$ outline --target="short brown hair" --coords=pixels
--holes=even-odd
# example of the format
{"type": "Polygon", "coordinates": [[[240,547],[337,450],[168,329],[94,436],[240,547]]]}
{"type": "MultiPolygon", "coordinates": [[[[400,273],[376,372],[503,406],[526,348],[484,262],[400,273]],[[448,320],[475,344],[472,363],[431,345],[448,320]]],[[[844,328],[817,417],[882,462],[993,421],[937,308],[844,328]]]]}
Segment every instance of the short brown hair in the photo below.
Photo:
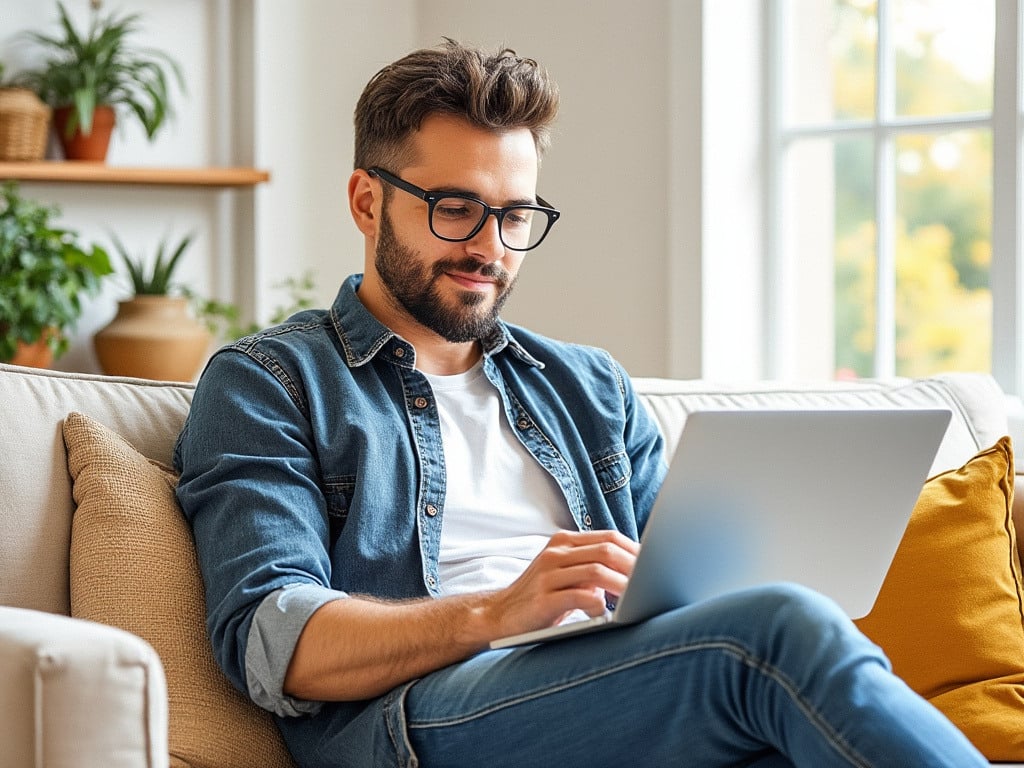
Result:
{"type": "Polygon", "coordinates": [[[456,115],[477,126],[498,131],[525,127],[531,131],[539,157],[550,144],[550,126],[556,116],[558,105],[558,88],[535,60],[520,57],[508,48],[491,55],[447,38],[442,46],[415,51],[385,67],[370,80],[358,101],[355,112],[355,168],[386,167],[396,172],[413,161],[408,155],[408,139],[427,116],[434,114],[456,115]]]}

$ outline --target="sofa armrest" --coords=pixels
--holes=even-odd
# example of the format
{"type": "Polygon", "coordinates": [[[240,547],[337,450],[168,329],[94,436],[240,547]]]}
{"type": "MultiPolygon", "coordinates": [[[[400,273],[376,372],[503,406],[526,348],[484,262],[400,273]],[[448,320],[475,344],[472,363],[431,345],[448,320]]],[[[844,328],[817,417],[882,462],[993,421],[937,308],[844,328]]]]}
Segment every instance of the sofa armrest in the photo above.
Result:
{"type": "Polygon", "coordinates": [[[63,768],[98,765],[107,768],[166,768],[168,764],[168,709],[166,684],[160,658],[144,640],[130,633],[101,624],[28,609],[0,606],[0,727],[0,766],[63,768]]]}

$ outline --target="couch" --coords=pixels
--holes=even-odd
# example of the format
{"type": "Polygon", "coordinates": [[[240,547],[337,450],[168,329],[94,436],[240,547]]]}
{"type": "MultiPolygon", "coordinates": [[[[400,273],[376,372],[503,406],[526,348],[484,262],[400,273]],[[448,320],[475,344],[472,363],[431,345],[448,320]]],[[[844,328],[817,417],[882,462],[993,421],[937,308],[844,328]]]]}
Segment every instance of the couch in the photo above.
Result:
{"type": "MultiPolygon", "coordinates": [[[[174,475],[168,467],[173,441],[189,408],[192,386],[0,366],[0,702],[0,768],[126,767],[291,766],[271,719],[230,687],[213,665],[203,630],[203,597],[189,535],[173,502],[174,475]]],[[[634,384],[674,449],[685,416],[697,408],[808,407],[838,408],[944,406],[954,415],[875,609],[861,628],[889,652],[896,670],[958,723],[992,760],[1024,762],[1024,614],[1021,609],[1019,556],[1011,512],[1024,521],[1024,495],[1014,504],[1014,477],[1004,395],[990,375],[948,374],[931,378],[813,383],[762,382],[731,386],[702,381],[639,379],[634,384]]]]}

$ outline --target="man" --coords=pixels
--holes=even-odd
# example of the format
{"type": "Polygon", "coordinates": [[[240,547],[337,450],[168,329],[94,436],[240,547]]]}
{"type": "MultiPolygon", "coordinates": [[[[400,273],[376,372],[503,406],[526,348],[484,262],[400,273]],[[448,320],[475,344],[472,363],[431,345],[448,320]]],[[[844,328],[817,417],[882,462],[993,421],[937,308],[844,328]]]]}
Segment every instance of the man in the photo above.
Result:
{"type": "Polygon", "coordinates": [[[356,109],[356,159],[348,187],[351,215],[365,238],[365,274],[347,279],[329,311],[307,312],[217,353],[203,375],[175,454],[182,475],[177,494],[193,529],[206,585],[211,638],[219,662],[236,687],[276,715],[289,748],[301,766],[672,766],[987,765],[961,733],[892,674],[884,657],[830,601],[793,585],[758,589],[678,610],[633,627],[512,650],[488,651],[491,640],[602,612],[629,579],[643,527],[665,470],[661,438],[620,366],[602,351],[552,341],[498,319],[527,252],[540,243],[559,215],[537,192],[538,165],[557,106],[557,90],[537,64],[507,51],[491,56],[450,41],[440,49],[417,51],[387,67],[369,82],[356,109]]]}

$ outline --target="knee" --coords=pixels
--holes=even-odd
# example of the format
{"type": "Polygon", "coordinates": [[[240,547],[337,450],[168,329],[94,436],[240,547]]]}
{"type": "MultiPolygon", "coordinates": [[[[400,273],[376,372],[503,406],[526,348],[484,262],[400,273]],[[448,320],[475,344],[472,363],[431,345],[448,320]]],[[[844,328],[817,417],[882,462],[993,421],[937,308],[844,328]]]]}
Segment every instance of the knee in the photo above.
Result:
{"type": "Polygon", "coordinates": [[[756,615],[762,615],[769,620],[773,619],[790,626],[808,626],[813,627],[834,624],[844,625],[849,623],[848,618],[835,602],[820,593],[798,584],[786,582],[781,582],[754,588],[740,594],[746,598],[749,610],[756,615]]]}
{"type": "Polygon", "coordinates": [[[839,655],[843,656],[874,657],[888,666],[888,662],[879,648],[861,633],[844,611],[832,600],[817,592],[797,584],[779,583],[747,590],[736,595],[744,604],[743,612],[748,616],[763,641],[776,645],[780,643],[797,647],[810,658],[821,655],[830,656],[839,655]]]}

